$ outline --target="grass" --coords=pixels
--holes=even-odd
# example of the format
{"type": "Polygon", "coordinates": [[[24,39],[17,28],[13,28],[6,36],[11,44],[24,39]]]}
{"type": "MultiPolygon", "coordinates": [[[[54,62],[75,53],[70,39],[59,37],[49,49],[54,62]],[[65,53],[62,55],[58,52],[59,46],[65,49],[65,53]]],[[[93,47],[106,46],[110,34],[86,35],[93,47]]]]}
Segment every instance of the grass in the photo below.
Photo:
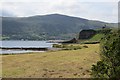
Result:
{"type": "MultiPolygon", "coordinates": [[[[23,54],[9,55],[4,55],[2,56],[3,64],[2,62],[3,68],[2,67],[3,72],[3,77],[22,78],[31,78],[29,77],[36,78],[62,78],[60,77],[67,78],[87,78],[91,77],[90,74],[90,70],[92,65],[96,63],[96,62],[100,60],[99,53],[99,44],[82,44],[82,46],[86,46],[88,46],[88,48],[86,48],[75,50],[66,50],[50,52],[40,53],[23,54]]],[[[78,46],[81,46],[80,44],[79,44],[73,44],[78,46]]]]}
{"type": "Polygon", "coordinates": [[[96,44],[100,42],[100,41],[104,36],[104,34],[102,33],[97,33],[97,34],[92,37],[93,38],[87,39],[83,39],[82,41],[82,39],[78,41],[78,43],[85,44],[96,44]]]}
{"type": "Polygon", "coordinates": [[[90,39],[88,40],[91,41],[100,41],[101,39],[104,35],[105,34],[100,33],[98,34],[97,34],[90,39]]]}
{"type": "Polygon", "coordinates": [[[61,48],[63,50],[76,50],[84,48],[88,48],[88,46],[76,44],[53,44],[53,47],[56,48],[61,48]]]}

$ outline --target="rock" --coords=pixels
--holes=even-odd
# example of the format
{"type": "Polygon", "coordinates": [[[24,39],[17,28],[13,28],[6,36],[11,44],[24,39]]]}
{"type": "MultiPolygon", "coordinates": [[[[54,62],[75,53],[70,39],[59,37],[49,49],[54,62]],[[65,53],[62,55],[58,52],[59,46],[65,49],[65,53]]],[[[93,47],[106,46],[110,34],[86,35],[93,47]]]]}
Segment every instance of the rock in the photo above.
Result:
{"type": "Polygon", "coordinates": [[[89,39],[94,36],[97,32],[95,30],[89,29],[88,30],[84,30],[80,31],[79,36],[79,40],[82,39],[89,39]]]}

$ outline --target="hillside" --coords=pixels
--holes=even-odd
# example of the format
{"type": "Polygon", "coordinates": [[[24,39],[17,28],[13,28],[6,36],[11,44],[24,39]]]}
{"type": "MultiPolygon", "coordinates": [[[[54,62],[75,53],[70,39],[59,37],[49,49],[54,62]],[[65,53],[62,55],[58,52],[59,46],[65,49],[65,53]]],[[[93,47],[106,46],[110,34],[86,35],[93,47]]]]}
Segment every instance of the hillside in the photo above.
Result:
{"type": "Polygon", "coordinates": [[[115,25],[116,24],[101,22],[102,21],[97,21],[89,20],[81,18],[68,16],[59,14],[51,14],[49,15],[38,16],[24,17],[2,17],[2,31],[3,37],[7,37],[7,39],[18,40],[24,39],[25,40],[48,40],[53,39],[51,40],[58,39],[70,39],[76,36],[76,34],[80,32],[80,30],[87,29],[94,29],[101,28],[106,25],[108,27],[114,27],[115,25]]]}

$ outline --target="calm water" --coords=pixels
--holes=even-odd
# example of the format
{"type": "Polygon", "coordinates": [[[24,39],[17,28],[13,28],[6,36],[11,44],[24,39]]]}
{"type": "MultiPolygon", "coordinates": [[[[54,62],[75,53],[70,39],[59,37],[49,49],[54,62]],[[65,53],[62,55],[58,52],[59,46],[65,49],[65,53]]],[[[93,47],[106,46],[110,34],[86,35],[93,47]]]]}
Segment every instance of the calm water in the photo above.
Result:
{"type": "MultiPolygon", "coordinates": [[[[33,48],[52,48],[52,44],[54,43],[47,43],[47,41],[0,41],[0,46],[8,48],[17,47],[30,48],[30,47],[33,48]]],[[[20,53],[33,52],[42,52],[44,51],[39,51],[25,50],[0,50],[0,54],[3,54],[10,53],[8,54],[13,53],[20,53]]]]}

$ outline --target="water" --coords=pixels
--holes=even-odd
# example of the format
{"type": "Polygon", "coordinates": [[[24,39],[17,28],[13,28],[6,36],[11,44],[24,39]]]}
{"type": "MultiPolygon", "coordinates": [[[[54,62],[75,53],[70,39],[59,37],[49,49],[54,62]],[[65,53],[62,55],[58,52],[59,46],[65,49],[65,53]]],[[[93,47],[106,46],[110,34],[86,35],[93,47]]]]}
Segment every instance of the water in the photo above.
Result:
{"type": "MultiPolygon", "coordinates": [[[[32,47],[30,48],[52,48],[52,44],[54,43],[47,43],[47,41],[0,41],[0,46],[7,48],[12,48],[15,47],[13,48],[17,47],[28,48],[32,47]]],[[[6,54],[17,53],[21,53],[34,52],[45,52],[43,51],[39,51],[25,50],[0,50],[0,54],[6,54]]]]}
{"type": "Polygon", "coordinates": [[[1,51],[0,54],[15,54],[20,53],[24,53],[37,52],[46,52],[44,51],[38,51],[26,50],[0,50],[1,51]]]}

